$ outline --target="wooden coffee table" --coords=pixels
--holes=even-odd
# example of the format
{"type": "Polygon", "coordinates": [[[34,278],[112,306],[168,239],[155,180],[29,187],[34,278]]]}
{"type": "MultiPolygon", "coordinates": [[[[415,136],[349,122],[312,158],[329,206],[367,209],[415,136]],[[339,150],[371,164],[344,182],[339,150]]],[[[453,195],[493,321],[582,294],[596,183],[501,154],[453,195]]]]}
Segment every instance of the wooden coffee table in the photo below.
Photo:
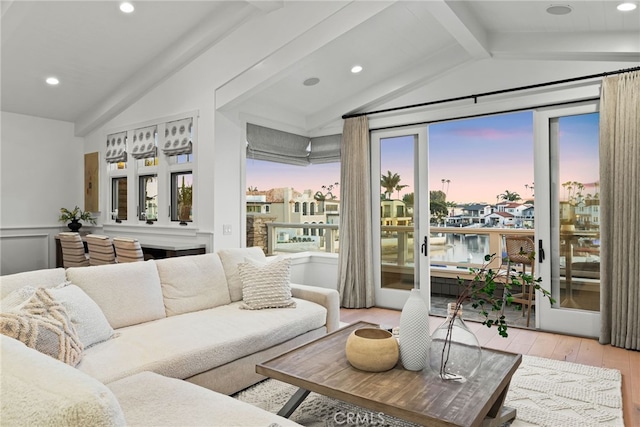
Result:
{"type": "Polygon", "coordinates": [[[377,326],[364,322],[358,322],[301,346],[256,366],[257,373],[300,387],[278,414],[288,417],[311,391],[347,402],[378,413],[383,413],[419,424],[432,426],[467,426],[498,425],[515,418],[515,410],[503,406],[511,378],[521,362],[522,355],[486,349],[482,349],[482,365],[475,376],[464,383],[444,381],[428,368],[417,372],[405,370],[399,364],[389,371],[377,373],[365,372],[352,367],[347,360],[345,352],[346,341],[351,332],[359,328],[377,326]]]}

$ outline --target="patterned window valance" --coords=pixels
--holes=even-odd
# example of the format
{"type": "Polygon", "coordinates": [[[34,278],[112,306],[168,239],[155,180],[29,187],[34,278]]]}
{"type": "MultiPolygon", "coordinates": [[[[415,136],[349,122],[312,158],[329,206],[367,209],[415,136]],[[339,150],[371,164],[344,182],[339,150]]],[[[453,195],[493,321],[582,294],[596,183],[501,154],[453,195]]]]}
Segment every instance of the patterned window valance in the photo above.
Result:
{"type": "Polygon", "coordinates": [[[168,156],[187,154],[192,154],[192,118],[188,118],[167,123],[165,129],[165,138],[162,147],[163,152],[168,156]]]}
{"type": "Polygon", "coordinates": [[[156,148],[155,139],[157,128],[155,125],[149,127],[137,129],[134,132],[132,145],[130,155],[137,159],[151,158],[156,156],[156,148]]]}
{"type": "Polygon", "coordinates": [[[126,132],[121,132],[119,133],[111,134],[107,136],[106,149],[105,159],[107,163],[114,163],[125,162],[127,161],[126,142],[126,132]]]}

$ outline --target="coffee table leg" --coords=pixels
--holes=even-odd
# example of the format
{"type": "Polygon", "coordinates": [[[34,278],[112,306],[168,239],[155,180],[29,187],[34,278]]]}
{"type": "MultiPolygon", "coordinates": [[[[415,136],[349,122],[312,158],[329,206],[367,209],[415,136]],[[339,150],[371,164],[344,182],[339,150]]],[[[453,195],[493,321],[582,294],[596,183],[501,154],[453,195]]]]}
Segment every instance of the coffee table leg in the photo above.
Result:
{"type": "Polygon", "coordinates": [[[282,408],[277,415],[287,418],[291,417],[290,416],[304,400],[308,395],[311,391],[301,388],[299,388],[282,408]]]}
{"type": "Polygon", "coordinates": [[[507,384],[483,421],[483,427],[496,427],[516,418],[516,411],[515,409],[503,406],[509,388],[509,384],[507,384]]]}

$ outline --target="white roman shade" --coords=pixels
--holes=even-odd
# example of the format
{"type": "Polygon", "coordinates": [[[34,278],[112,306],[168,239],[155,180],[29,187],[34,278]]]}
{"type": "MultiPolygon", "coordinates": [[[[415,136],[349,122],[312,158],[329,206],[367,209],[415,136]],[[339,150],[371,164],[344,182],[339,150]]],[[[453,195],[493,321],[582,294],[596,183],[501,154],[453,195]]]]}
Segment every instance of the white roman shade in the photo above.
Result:
{"type": "Polygon", "coordinates": [[[105,159],[107,163],[111,163],[126,162],[127,158],[126,145],[126,132],[121,132],[119,133],[111,134],[107,136],[105,159]]]}
{"type": "Polygon", "coordinates": [[[192,154],[192,118],[189,118],[166,123],[164,143],[162,145],[162,151],[168,156],[187,154],[192,154]]]}
{"type": "Polygon", "coordinates": [[[309,165],[310,138],[269,128],[247,123],[247,158],[296,165],[309,165]]]}
{"type": "Polygon", "coordinates": [[[137,129],[134,132],[130,155],[137,159],[152,158],[156,156],[156,152],[155,137],[157,126],[154,125],[149,127],[137,129]]]}
{"type": "Polygon", "coordinates": [[[341,158],[341,150],[342,134],[336,134],[334,135],[323,136],[311,138],[311,150],[309,156],[309,162],[313,164],[317,164],[339,162],[341,158]]]}

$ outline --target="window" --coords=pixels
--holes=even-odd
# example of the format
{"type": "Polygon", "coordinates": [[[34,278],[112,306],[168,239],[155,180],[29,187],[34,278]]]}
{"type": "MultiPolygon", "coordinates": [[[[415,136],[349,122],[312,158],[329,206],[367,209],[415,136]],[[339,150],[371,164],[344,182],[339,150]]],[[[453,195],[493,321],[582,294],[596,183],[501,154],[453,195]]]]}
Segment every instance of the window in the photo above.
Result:
{"type": "Polygon", "coordinates": [[[149,222],[150,221],[158,221],[158,180],[156,175],[139,176],[139,211],[140,209],[139,219],[149,222]]]}
{"type": "Polygon", "coordinates": [[[193,184],[193,176],[191,172],[180,172],[171,174],[171,221],[189,222],[192,221],[192,206],[193,184]]]}
{"type": "Polygon", "coordinates": [[[117,222],[127,219],[127,177],[112,178],[112,201],[111,206],[112,218],[117,222]]]}
{"type": "MultiPolygon", "coordinates": [[[[276,217],[274,222],[287,224],[276,228],[276,235],[280,236],[274,246],[275,252],[326,251],[334,251],[338,244],[331,244],[338,241],[340,157],[341,135],[310,137],[292,134],[247,123],[246,184],[251,189],[250,196],[263,195],[269,204],[269,214],[276,217]],[[308,215],[314,215],[314,221],[335,225],[325,231],[312,228],[302,219],[308,219],[308,215]],[[310,235],[322,237],[311,238],[310,235]]],[[[247,246],[260,245],[264,239],[257,240],[254,236],[266,236],[266,226],[262,229],[247,229],[247,246]]],[[[253,203],[247,197],[247,204],[253,203]]]]}
{"type": "Polygon", "coordinates": [[[110,195],[111,205],[111,219],[116,222],[129,221],[159,222],[165,225],[178,222],[183,225],[194,222],[193,185],[196,179],[193,163],[194,157],[193,146],[196,139],[196,113],[184,116],[158,120],[154,123],[145,123],[107,136],[105,159],[108,164],[107,170],[111,181],[110,195]],[[127,208],[136,206],[136,214],[127,216],[127,208]],[[133,184],[127,192],[127,183],[133,184]],[[132,160],[128,161],[128,155],[132,160]]]}

